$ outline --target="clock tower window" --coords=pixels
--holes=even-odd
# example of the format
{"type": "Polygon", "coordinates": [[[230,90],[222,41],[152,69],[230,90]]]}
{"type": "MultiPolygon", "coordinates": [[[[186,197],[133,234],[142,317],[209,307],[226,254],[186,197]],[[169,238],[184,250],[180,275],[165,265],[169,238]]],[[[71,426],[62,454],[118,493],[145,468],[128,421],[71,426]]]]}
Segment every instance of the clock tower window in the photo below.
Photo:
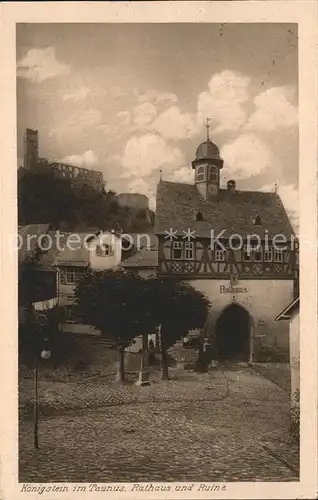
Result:
{"type": "Polygon", "coordinates": [[[212,166],[210,166],[209,169],[209,175],[208,177],[209,181],[213,181],[217,182],[218,180],[218,173],[216,167],[212,166]]]}
{"type": "Polygon", "coordinates": [[[196,173],[196,180],[197,182],[201,182],[205,180],[205,167],[203,166],[199,166],[196,173]]]}

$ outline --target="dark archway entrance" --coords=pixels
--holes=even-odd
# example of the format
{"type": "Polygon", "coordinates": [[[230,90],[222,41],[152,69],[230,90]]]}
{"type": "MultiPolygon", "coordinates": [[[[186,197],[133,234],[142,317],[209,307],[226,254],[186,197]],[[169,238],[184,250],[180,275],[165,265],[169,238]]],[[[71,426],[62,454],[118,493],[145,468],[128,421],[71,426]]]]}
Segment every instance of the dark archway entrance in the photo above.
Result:
{"type": "Polygon", "coordinates": [[[249,313],[241,306],[239,304],[233,303],[224,310],[219,317],[216,324],[216,348],[217,354],[220,359],[224,359],[242,361],[248,361],[249,357],[251,321],[249,313]]]}

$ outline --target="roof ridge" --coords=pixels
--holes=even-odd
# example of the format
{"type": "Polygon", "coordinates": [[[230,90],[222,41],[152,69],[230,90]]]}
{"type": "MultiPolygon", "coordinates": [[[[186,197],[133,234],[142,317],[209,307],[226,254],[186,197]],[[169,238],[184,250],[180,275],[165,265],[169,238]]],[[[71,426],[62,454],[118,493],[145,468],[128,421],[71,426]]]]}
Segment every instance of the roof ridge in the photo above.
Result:
{"type": "Polygon", "coordinates": [[[186,185],[195,186],[195,184],[188,183],[184,182],[173,181],[163,180],[161,179],[159,183],[160,184],[169,184],[186,185]]]}
{"type": "MultiPolygon", "coordinates": [[[[268,195],[269,194],[279,197],[279,193],[277,193],[273,191],[263,191],[255,189],[236,189],[236,193],[249,193],[264,194],[268,195]]],[[[181,182],[175,181],[163,180],[161,179],[158,185],[163,184],[167,184],[183,186],[190,186],[195,188],[197,186],[193,183],[181,182]]],[[[220,191],[223,192],[227,192],[227,189],[225,185],[224,187],[220,187],[220,191]]]]}

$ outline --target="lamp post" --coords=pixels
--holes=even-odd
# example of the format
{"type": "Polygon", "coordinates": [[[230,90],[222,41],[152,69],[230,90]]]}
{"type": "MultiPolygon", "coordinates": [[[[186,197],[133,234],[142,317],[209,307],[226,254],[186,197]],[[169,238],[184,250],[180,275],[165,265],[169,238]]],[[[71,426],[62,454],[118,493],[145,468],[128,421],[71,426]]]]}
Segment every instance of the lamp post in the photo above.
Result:
{"type": "Polygon", "coordinates": [[[39,448],[38,431],[39,424],[38,403],[38,376],[39,356],[45,360],[49,359],[51,355],[51,351],[49,347],[49,338],[41,338],[40,333],[43,333],[47,325],[47,319],[46,315],[40,315],[37,319],[38,332],[37,330],[36,333],[34,353],[33,371],[34,393],[33,415],[34,437],[34,447],[36,450],[39,448]]]}
{"type": "Polygon", "coordinates": [[[142,345],[141,362],[139,374],[138,379],[136,382],[136,385],[143,386],[150,385],[149,379],[148,366],[147,357],[148,359],[148,335],[143,333],[142,338],[142,345]]]}

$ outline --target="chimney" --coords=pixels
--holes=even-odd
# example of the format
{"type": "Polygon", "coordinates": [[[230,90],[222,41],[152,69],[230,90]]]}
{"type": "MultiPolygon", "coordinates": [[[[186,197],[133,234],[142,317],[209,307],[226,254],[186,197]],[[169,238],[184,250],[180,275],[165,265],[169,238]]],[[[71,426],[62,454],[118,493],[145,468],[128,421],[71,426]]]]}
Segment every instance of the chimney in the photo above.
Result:
{"type": "Polygon", "coordinates": [[[227,190],[229,194],[235,194],[236,188],[236,184],[234,180],[229,180],[227,183],[227,190]]]}

